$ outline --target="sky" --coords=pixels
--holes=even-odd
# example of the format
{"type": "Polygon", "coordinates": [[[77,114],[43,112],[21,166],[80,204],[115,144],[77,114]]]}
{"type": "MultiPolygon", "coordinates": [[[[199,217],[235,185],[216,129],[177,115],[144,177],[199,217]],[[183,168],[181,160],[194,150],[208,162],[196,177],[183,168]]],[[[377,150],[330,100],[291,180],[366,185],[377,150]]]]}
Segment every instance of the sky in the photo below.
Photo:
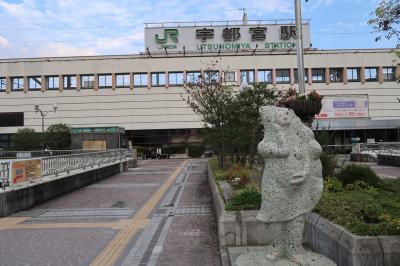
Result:
{"type": "MultiPolygon", "coordinates": [[[[144,23],[149,22],[179,21],[238,20],[242,19],[242,12],[238,8],[246,8],[249,20],[294,19],[294,11],[293,0],[254,0],[248,1],[230,0],[153,0],[149,1],[141,0],[116,0],[112,1],[98,0],[0,0],[0,58],[43,57],[85,55],[103,55],[136,54],[144,51],[144,23]]],[[[379,35],[366,22],[373,17],[371,13],[377,5],[380,0],[312,0],[306,1],[302,0],[302,13],[303,19],[310,19],[311,29],[311,39],[313,48],[324,49],[369,48],[394,48],[396,41],[383,39],[377,42],[373,39],[379,35]]]]}

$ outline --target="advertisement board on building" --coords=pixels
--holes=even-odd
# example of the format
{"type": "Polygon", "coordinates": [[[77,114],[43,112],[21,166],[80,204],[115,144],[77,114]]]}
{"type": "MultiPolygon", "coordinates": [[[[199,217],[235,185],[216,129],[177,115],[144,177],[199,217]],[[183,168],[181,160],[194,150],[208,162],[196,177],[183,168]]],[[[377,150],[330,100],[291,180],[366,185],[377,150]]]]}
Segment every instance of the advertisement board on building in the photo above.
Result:
{"type": "Polygon", "coordinates": [[[320,112],[316,117],[316,119],[332,119],[355,118],[369,118],[369,106],[368,95],[353,95],[333,96],[325,95],[322,101],[322,108],[320,112]]]}
{"type": "MultiPolygon", "coordinates": [[[[261,49],[295,49],[296,45],[296,27],[292,24],[257,24],[253,25],[226,25],[194,26],[168,27],[145,27],[145,45],[146,51],[159,53],[167,51],[182,52],[186,51],[209,52],[246,50],[261,49]]],[[[310,36],[310,25],[307,23],[303,23],[303,41],[305,49],[309,47],[311,43],[310,36]]]]}

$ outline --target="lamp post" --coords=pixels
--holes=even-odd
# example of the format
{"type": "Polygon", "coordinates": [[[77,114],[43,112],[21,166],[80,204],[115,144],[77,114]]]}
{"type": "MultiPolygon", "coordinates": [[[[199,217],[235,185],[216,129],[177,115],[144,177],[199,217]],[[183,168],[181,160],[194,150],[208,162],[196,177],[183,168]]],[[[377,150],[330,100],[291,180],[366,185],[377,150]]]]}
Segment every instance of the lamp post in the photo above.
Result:
{"type": "MultiPolygon", "coordinates": [[[[42,153],[44,150],[44,119],[47,114],[53,111],[44,111],[40,109],[39,105],[34,105],[34,110],[36,111],[36,115],[39,112],[41,116],[42,120],[42,124],[41,139],[41,143],[42,153]]],[[[54,103],[53,108],[55,114],[58,108],[56,104],[55,105],[54,103]]]]}
{"type": "Polygon", "coordinates": [[[302,29],[301,8],[301,0],[294,0],[295,8],[295,16],[296,28],[297,50],[297,57],[298,75],[299,87],[299,91],[300,95],[305,93],[304,72],[304,63],[303,50],[302,29]]]}

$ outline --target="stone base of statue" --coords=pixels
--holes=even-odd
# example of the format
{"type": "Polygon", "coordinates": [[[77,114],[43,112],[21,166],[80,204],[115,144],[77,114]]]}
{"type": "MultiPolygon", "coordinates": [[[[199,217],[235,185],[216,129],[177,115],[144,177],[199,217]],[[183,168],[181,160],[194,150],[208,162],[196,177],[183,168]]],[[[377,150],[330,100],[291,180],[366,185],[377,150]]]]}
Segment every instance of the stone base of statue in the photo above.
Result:
{"type": "Polygon", "coordinates": [[[302,254],[297,255],[290,259],[286,256],[279,256],[275,250],[271,247],[266,247],[266,249],[262,251],[259,250],[255,251],[251,251],[248,253],[241,255],[237,258],[235,263],[232,263],[232,265],[241,266],[336,266],[336,263],[325,257],[319,254],[310,251],[306,251],[302,254]]]}

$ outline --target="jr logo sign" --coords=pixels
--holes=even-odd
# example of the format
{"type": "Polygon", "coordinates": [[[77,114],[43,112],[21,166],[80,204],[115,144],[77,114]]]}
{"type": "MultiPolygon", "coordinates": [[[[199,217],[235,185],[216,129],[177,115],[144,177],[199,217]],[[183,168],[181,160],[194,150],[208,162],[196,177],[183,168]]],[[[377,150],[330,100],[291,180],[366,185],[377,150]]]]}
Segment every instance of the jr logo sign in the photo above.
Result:
{"type": "Polygon", "coordinates": [[[156,43],[161,44],[166,44],[168,41],[168,39],[172,40],[172,42],[177,43],[178,41],[178,37],[179,33],[177,29],[164,29],[164,37],[162,38],[160,38],[158,34],[155,35],[155,39],[156,43]]]}

